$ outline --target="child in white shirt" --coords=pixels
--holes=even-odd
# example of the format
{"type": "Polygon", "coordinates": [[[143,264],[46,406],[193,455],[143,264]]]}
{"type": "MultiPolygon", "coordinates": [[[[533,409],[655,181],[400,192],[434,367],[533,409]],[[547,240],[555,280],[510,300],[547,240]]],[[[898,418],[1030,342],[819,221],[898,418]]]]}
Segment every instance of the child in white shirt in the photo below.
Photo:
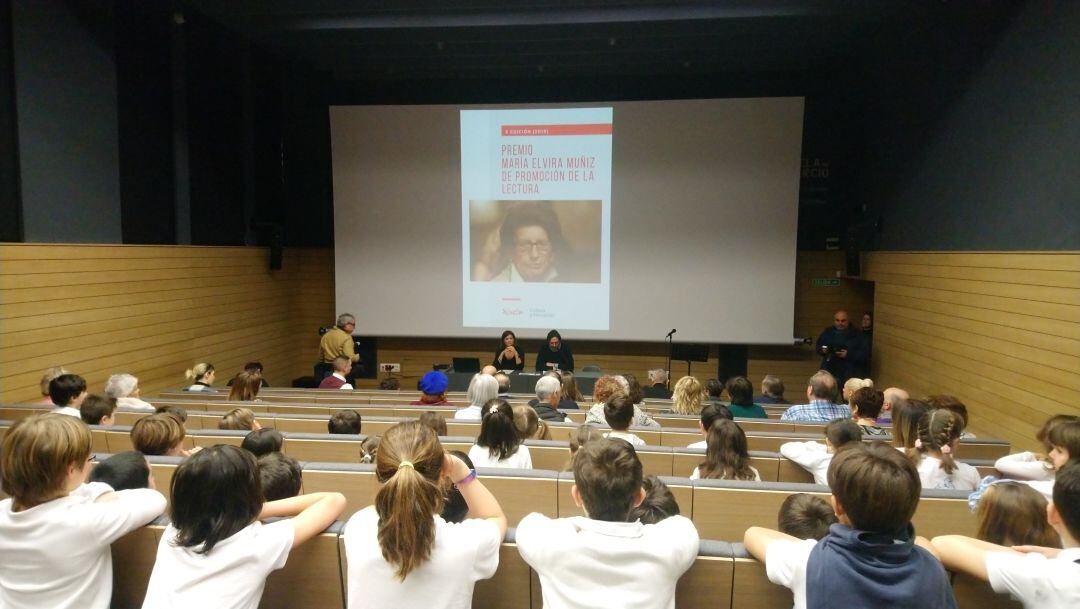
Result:
{"type": "Polygon", "coordinates": [[[918,437],[915,442],[915,447],[907,452],[909,456],[917,466],[923,489],[939,489],[974,490],[978,487],[981,477],[973,466],[955,460],[956,450],[963,432],[964,420],[958,415],[946,409],[936,409],[929,412],[920,419],[918,426],[918,437]]]}
{"type": "Polygon", "coordinates": [[[344,540],[348,564],[348,608],[355,609],[392,607],[396,609],[465,609],[470,608],[475,581],[492,577],[497,569],[500,546],[507,527],[506,519],[497,501],[462,460],[446,453],[432,429],[417,421],[409,421],[390,428],[383,437],[376,455],[376,476],[382,485],[376,495],[374,504],[354,514],[345,527],[344,540]],[[443,485],[451,481],[465,500],[469,517],[460,523],[447,523],[439,514],[444,502],[443,485]]]}
{"type": "Polygon", "coordinates": [[[1080,606],[1080,461],[1073,460],[1059,470],[1053,491],[1053,502],[1047,506],[1047,520],[1060,536],[1064,549],[1029,546],[1004,547],[967,537],[951,535],[934,538],[933,545],[948,568],[966,573],[989,582],[996,592],[1009,594],[1023,603],[1028,609],[1073,609],[1080,606]]]}
{"type": "Polygon", "coordinates": [[[825,445],[815,442],[791,442],[785,443],[780,446],[781,455],[799,465],[813,475],[815,484],[822,485],[827,485],[827,471],[835,452],[841,447],[851,442],[862,442],[862,432],[858,424],[850,419],[835,419],[826,425],[824,430],[825,438],[825,445]]]}
{"type": "Polygon", "coordinates": [[[545,609],[590,608],[674,608],[675,585],[678,579],[692,564],[697,554],[699,538],[693,523],[683,516],[673,515],[655,524],[643,524],[639,521],[626,522],[630,510],[646,498],[642,483],[642,467],[631,445],[622,440],[600,439],[585,443],[575,454],[573,465],[575,484],[570,490],[575,504],[584,509],[585,516],[555,519],[536,513],[526,516],[517,527],[516,541],[522,557],[539,574],[545,609]]]}
{"type": "Polygon", "coordinates": [[[479,434],[475,443],[470,449],[468,455],[476,467],[532,469],[531,455],[527,446],[523,445],[523,439],[514,423],[512,406],[503,398],[492,398],[484,407],[479,434]]]}
{"type": "Polygon", "coordinates": [[[760,473],[750,464],[745,433],[734,421],[722,418],[714,421],[708,432],[706,457],[692,472],[690,479],[719,479],[760,481],[760,473]]]}
{"type": "Polygon", "coordinates": [[[144,609],[183,607],[226,609],[257,609],[267,578],[270,572],[283,567],[291,550],[324,531],[345,509],[345,497],[339,493],[316,493],[264,503],[256,459],[250,452],[231,445],[217,445],[198,452],[181,463],[173,477],[169,524],[162,535],[143,605],[144,609]],[[283,516],[295,517],[263,525],[260,520],[283,516]]]}
{"type": "Polygon", "coordinates": [[[626,394],[618,394],[608,399],[604,406],[604,412],[605,420],[612,430],[604,435],[605,437],[621,439],[635,446],[644,446],[646,442],[634,434],[628,431],[634,416],[634,403],[626,394]]]}
{"type": "Polygon", "coordinates": [[[49,382],[49,393],[51,401],[57,407],[50,412],[81,418],[80,406],[87,396],[87,387],[85,379],[79,375],[71,374],[62,374],[49,382]]]}
{"type": "Polygon", "coordinates": [[[12,496],[0,502],[0,606],[6,609],[71,608],[107,609],[110,605],[112,589],[111,543],[159,516],[165,509],[166,499],[154,489],[137,489],[115,492],[105,483],[82,484],[90,470],[91,430],[78,418],[54,414],[43,414],[19,421],[8,431],[0,448],[0,468],[3,490],[12,496]]]}

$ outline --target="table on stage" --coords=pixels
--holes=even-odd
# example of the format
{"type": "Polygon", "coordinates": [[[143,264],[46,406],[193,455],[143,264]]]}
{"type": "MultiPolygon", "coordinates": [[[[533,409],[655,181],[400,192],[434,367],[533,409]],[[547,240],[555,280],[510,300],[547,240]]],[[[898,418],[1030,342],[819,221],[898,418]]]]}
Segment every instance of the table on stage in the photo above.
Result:
{"type": "MultiPolygon", "coordinates": [[[[530,395],[535,394],[535,385],[541,374],[533,372],[515,372],[510,374],[511,386],[511,394],[517,394],[530,395]]],[[[596,380],[605,373],[599,372],[575,372],[575,378],[582,394],[591,396],[596,380]]],[[[449,371],[445,372],[449,379],[448,391],[467,391],[470,382],[474,374],[449,371]]]]}

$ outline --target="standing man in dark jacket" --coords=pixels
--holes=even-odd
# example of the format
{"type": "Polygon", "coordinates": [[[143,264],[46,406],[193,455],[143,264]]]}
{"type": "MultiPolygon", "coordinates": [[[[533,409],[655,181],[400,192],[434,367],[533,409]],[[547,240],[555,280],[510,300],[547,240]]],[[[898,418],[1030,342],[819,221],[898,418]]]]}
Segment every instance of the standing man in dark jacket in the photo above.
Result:
{"type": "Polygon", "coordinates": [[[867,364],[869,356],[869,348],[868,343],[860,331],[851,327],[847,312],[839,309],[834,315],[834,324],[824,330],[818,338],[816,344],[817,352],[822,356],[821,369],[830,372],[836,379],[839,387],[849,378],[864,378],[867,373],[867,364]]]}

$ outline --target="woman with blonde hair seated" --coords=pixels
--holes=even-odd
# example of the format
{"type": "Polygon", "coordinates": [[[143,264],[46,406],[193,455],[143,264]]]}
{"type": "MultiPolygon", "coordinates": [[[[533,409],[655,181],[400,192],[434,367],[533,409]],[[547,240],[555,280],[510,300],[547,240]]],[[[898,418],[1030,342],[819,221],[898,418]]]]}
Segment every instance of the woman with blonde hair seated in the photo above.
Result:
{"type": "Polygon", "coordinates": [[[855,392],[863,388],[868,388],[873,389],[874,385],[873,381],[871,379],[849,378],[844,384],[842,390],[842,397],[843,403],[850,405],[851,399],[855,392]]]}
{"type": "Polygon", "coordinates": [[[107,397],[116,399],[118,407],[147,412],[156,412],[153,405],[140,399],[141,390],[138,384],[138,378],[130,374],[117,374],[109,377],[105,384],[104,391],[107,397]]]}
{"type": "MultiPolygon", "coordinates": [[[[605,375],[596,380],[593,391],[593,399],[594,403],[587,414],[586,423],[607,425],[604,413],[604,406],[609,399],[619,394],[627,395],[626,381],[611,375],[605,375]]],[[[640,408],[634,405],[634,415],[631,421],[631,426],[645,426],[658,428],[661,426],[640,408]]]]}
{"type": "Polygon", "coordinates": [[[188,391],[208,391],[213,390],[212,385],[215,379],[216,373],[213,365],[208,363],[198,363],[185,372],[185,378],[193,383],[185,389],[188,391]]]}
{"type": "Polygon", "coordinates": [[[704,390],[703,386],[699,380],[692,376],[684,376],[675,385],[672,395],[672,411],[677,414],[682,414],[695,415],[700,414],[702,402],[704,397],[704,390]]]}

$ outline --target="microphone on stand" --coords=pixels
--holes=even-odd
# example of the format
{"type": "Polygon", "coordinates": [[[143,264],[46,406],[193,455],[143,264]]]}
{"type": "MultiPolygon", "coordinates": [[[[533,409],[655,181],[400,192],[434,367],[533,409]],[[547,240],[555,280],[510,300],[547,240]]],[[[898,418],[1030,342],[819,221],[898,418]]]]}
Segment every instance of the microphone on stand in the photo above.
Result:
{"type": "Polygon", "coordinates": [[[673,328],[670,332],[666,334],[665,338],[671,338],[677,331],[677,330],[673,328]]]}

